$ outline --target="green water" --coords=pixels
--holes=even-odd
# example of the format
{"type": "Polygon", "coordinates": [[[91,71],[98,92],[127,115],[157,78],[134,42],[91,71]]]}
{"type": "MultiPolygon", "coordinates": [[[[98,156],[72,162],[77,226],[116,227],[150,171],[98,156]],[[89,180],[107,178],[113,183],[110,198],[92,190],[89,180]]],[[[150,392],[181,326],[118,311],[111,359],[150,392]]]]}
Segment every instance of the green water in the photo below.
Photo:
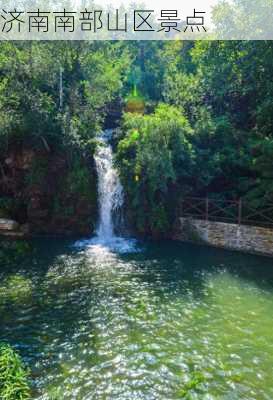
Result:
{"type": "Polygon", "coordinates": [[[273,399],[273,260],[189,245],[170,243],[146,244],[142,252],[127,255],[115,254],[98,247],[78,250],[67,243],[52,240],[34,243],[34,252],[14,266],[0,266],[0,340],[6,340],[18,350],[32,371],[32,383],[35,400],[57,399],[102,400],[111,399],[130,400],[153,399],[157,400],[180,399],[273,399]]]}

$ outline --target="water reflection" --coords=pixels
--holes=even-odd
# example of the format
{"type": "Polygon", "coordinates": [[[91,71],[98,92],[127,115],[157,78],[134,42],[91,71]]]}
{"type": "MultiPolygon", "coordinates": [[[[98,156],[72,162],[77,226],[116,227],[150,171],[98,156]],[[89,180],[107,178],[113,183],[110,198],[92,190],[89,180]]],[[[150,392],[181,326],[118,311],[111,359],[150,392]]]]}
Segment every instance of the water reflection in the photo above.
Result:
{"type": "Polygon", "coordinates": [[[273,397],[273,385],[271,375],[273,360],[272,330],[273,282],[272,260],[260,257],[249,256],[189,245],[169,243],[145,244],[145,252],[130,254],[116,254],[104,248],[74,249],[70,243],[36,242],[36,254],[10,270],[1,269],[0,306],[1,313],[0,336],[18,348],[32,369],[36,399],[86,399],[169,399],[182,398],[186,389],[193,398],[269,399],[273,397]],[[188,383],[195,379],[196,385],[188,383]]]}

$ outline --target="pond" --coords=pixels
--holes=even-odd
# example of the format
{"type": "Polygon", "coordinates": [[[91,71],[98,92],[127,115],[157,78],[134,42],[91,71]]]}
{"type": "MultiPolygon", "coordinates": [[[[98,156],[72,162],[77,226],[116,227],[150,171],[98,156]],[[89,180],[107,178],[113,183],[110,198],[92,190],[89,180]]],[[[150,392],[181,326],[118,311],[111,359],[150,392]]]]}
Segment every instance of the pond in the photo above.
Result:
{"type": "Polygon", "coordinates": [[[272,376],[273,356],[273,261],[270,259],[174,242],[148,243],[140,244],[140,251],[127,254],[119,254],[99,245],[92,245],[81,248],[72,247],[71,242],[51,240],[33,241],[33,253],[13,266],[0,266],[0,340],[6,340],[18,350],[31,370],[34,399],[77,399],[81,400],[130,399],[244,399],[273,399],[273,380],[272,376]]]}

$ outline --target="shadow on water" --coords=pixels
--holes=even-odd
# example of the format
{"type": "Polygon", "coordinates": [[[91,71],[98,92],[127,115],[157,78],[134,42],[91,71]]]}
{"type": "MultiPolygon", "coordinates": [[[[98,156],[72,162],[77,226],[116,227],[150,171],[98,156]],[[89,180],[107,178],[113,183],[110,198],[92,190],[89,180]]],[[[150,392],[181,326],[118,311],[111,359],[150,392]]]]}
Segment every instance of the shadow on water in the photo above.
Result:
{"type": "Polygon", "coordinates": [[[268,257],[257,255],[248,254],[192,244],[170,241],[156,242],[150,242],[145,244],[145,252],[135,253],[120,256],[127,262],[136,262],[143,267],[148,264],[149,268],[146,268],[146,273],[145,278],[154,281],[154,270],[160,271],[161,283],[164,286],[169,286],[170,291],[173,284],[174,278],[176,282],[182,281],[186,281],[197,294],[202,294],[202,282],[208,273],[209,274],[226,271],[233,275],[258,286],[262,289],[266,289],[271,290],[273,286],[273,259],[268,257]],[[149,278],[149,269],[151,273],[149,278]]]}

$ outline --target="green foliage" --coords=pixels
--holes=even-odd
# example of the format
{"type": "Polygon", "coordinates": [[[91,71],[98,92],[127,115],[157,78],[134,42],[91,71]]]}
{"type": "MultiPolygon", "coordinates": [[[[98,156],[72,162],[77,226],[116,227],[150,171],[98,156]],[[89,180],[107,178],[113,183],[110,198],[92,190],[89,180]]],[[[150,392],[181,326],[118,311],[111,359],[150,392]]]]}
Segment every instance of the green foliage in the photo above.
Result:
{"type": "MultiPolygon", "coordinates": [[[[273,126],[273,86],[272,81],[273,59],[273,43],[263,41],[165,41],[132,41],[128,42],[40,42],[18,43],[2,42],[0,48],[0,159],[4,157],[10,142],[22,142],[29,139],[34,146],[54,150],[60,147],[73,157],[81,152],[89,154],[94,152],[96,133],[101,130],[108,107],[114,101],[119,104],[123,103],[126,112],[121,127],[123,133],[118,148],[117,158],[130,209],[130,216],[139,231],[161,234],[170,228],[180,197],[185,194],[200,196],[210,195],[228,199],[246,197],[253,207],[273,200],[273,183],[271,170],[273,126]],[[60,108],[59,90],[60,68],[62,68],[63,104],[60,108]]],[[[94,190],[88,190],[88,170],[75,161],[63,185],[71,197],[81,192],[86,197],[93,195],[94,190]]],[[[220,30],[230,7],[238,7],[237,18],[241,20],[246,8],[246,1],[235,0],[229,4],[223,2],[214,9],[214,19],[220,30]]],[[[41,157],[27,174],[26,180],[27,186],[42,182],[50,165],[46,165],[41,157]]],[[[0,215],[9,216],[9,207],[0,205],[0,215]]],[[[56,198],[54,208],[62,207],[61,199],[56,198]]],[[[272,4],[266,3],[263,13],[270,8],[272,4]]],[[[230,21],[230,30],[238,21],[230,21]]],[[[73,209],[67,208],[67,213],[73,213],[73,209]]],[[[245,30],[245,20],[240,27],[245,30]]],[[[5,175],[5,166],[0,172],[5,175]]]]}
{"type": "Polygon", "coordinates": [[[101,42],[100,44],[88,42],[39,42],[23,42],[19,43],[1,42],[0,50],[0,141],[6,143],[12,139],[22,140],[26,138],[46,139],[49,144],[55,147],[60,144],[69,145],[85,146],[100,128],[103,121],[105,107],[122,89],[124,78],[124,73],[130,65],[128,51],[122,43],[101,42]],[[60,106],[60,68],[62,68],[63,103],[62,108],[60,106]]]}
{"type": "Polygon", "coordinates": [[[60,387],[56,388],[52,387],[54,388],[50,388],[48,391],[49,400],[62,400],[64,399],[64,395],[62,393],[62,389],[60,387]]]}
{"type": "MultiPolygon", "coordinates": [[[[125,115],[122,129],[125,133],[118,147],[117,157],[123,183],[125,187],[130,208],[130,215],[138,230],[142,232],[162,233],[169,229],[174,213],[171,209],[177,209],[181,196],[187,194],[204,197],[208,192],[212,196],[228,199],[246,198],[254,208],[273,202],[273,186],[271,160],[273,155],[272,138],[273,127],[272,108],[273,85],[270,77],[272,73],[273,47],[270,42],[221,41],[171,42],[157,44],[141,43],[135,52],[134,69],[137,73],[137,84],[145,95],[147,104],[159,100],[170,105],[159,106],[151,115],[125,115]],[[187,122],[187,133],[182,137],[173,125],[179,113],[187,122]],[[156,93],[151,89],[151,84],[156,88],[156,93]]],[[[238,0],[238,6],[242,11],[245,5],[238,0]]],[[[135,49],[136,43],[129,45],[135,49]]]]}
{"type": "MultiPolygon", "coordinates": [[[[192,144],[196,154],[196,168],[191,170],[192,180],[192,193],[203,197],[207,192],[216,194],[221,193],[222,197],[229,198],[247,197],[256,205],[263,202],[265,196],[269,202],[273,200],[272,193],[272,180],[265,178],[271,175],[269,165],[273,154],[269,144],[272,134],[272,104],[273,86],[270,77],[272,71],[273,47],[271,42],[239,41],[197,41],[193,43],[176,42],[167,44],[162,55],[162,59],[172,59],[167,65],[163,79],[163,92],[164,100],[177,107],[185,113],[194,131],[192,144]]],[[[237,1],[241,11],[245,6],[244,2],[237,1]]]]}
{"type": "Polygon", "coordinates": [[[89,197],[90,195],[90,172],[87,167],[79,158],[75,158],[71,167],[70,167],[68,175],[67,174],[65,185],[68,193],[82,195],[80,196],[85,196],[89,197]]]}
{"type": "Polygon", "coordinates": [[[77,215],[79,217],[79,223],[84,212],[84,219],[83,224],[92,225],[96,219],[97,188],[96,181],[96,177],[92,166],[88,157],[85,158],[75,152],[71,159],[67,161],[67,165],[61,178],[58,182],[58,191],[54,196],[51,211],[52,217],[57,219],[59,218],[73,221],[77,215]]]}
{"type": "Polygon", "coordinates": [[[32,250],[32,248],[28,242],[24,240],[14,240],[16,241],[1,240],[0,245],[1,243],[0,254],[0,263],[3,264],[13,264],[17,262],[24,257],[31,254],[32,250]]]}
{"type": "Polygon", "coordinates": [[[0,197],[0,218],[9,218],[13,209],[15,208],[15,203],[13,199],[12,198],[4,197],[0,197]]]}
{"type": "Polygon", "coordinates": [[[29,374],[28,370],[24,367],[22,361],[20,357],[9,345],[4,343],[0,343],[0,396],[1,400],[27,400],[31,398],[29,384],[28,380],[29,378],[29,374]]]}
{"type": "Polygon", "coordinates": [[[272,165],[273,145],[273,138],[268,136],[257,138],[252,144],[252,151],[251,170],[256,176],[255,184],[252,185],[251,190],[248,191],[246,195],[247,200],[250,201],[253,207],[266,206],[270,202],[272,202],[273,196],[273,187],[272,183],[273,177],[272,165]]]}
{"type": "Polygon", "coordinates": [[[192,392],[198,392],[201,384],[204,383],[205,379],[202,373],[198,372],[194,372],[191,377],[183,386],[177,393],[177,397],[180,398],[186,399],[190,400],[192,398],[191,395],[192,392]]]}
{"type": "Polygon", "coordinates": [[[41,158],[34,158],[31,164],[31,166],[29,170],[25,176],[25,182],[28,187],[30,186],[42,184],[45,179],[47,175],[49,165],[49,161],[48,158],[44,157],[39,157],[41,158]]]}
{"type": "Polygon", "coordinates": [[[216,28],[218,35],[228,36],[233,38],[247,36],[250,40],[253,36],[257,41],[257,38],[269,37],[272,32],[272,26],[268,20],[268,15],[271,15],[273,10],[273,5],[272,0],[229,0],[231,1],[224,0],[216,3],[212,10],[212,18],[216,28]],[[249,28],[251,25],[251,32],[249,28]]]}
{"type": "Polygon", "coordinates": [[[128,199],[132,209],[134,221],[139,232],[150,232],[155,235],[168,231],[172,222],[171,202],[169,196],[173,187],[186,173],[195,158],[189,140],[192,132],[186,118],[176,108],[162,104],[156,108],[154,114],[142,116],[138,114],[125,114],[123,128],[126,133],[124,139],[119,142],[117,154],[117,158],[122,180],[127,191],[128,199]]]}

